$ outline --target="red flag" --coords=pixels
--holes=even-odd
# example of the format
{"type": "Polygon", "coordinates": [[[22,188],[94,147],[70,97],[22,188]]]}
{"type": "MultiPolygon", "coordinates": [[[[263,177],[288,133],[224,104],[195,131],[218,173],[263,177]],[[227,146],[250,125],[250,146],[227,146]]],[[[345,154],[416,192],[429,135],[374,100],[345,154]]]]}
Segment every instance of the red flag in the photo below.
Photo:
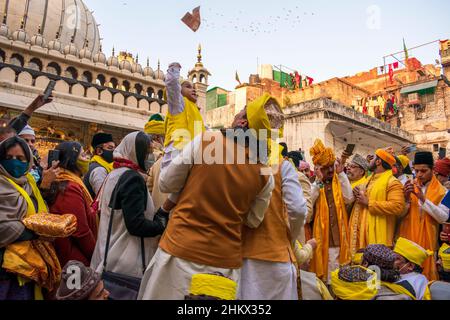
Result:
{"type": "Polygon", "coordinates": [[[392,64],[390,64],[389,67],[389,76],[391,84],[395,83],[394,82],[393,79],[394,75],[394,71],[392,67],[392,64]]]}
{"type": "Polygon", "coordinates": [[[196,32],[199,28],[201,23],[200,10],[200,6],[193,9],[193,10],[192,14],[188,12],[185,15],[182,19],[182,20],[192,31],[196,32]]]}
{"type": "Polygon", "coordinates": [[[399,62],[394,62],[393,64],[393,68],[396,69],[400,68],[399,67],[399,62]]]}

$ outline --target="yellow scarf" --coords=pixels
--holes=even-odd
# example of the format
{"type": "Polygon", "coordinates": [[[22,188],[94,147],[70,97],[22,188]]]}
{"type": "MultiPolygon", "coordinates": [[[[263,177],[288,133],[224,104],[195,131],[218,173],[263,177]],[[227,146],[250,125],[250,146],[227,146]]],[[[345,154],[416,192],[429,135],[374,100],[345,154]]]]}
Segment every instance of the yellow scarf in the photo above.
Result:
{"type": "MultiPolygon", "coordinates": [[[[417,299],[411,292],[410,293],[407,289],[400,285],[394,283],[382,282],[382,285],[386,287],[392,291],[397,294],[403,294],[408,296],[414,300],[418,300],[417,299]]],[[[431,293],[429,289],[430,284],[426,289],[424,296],[422,300],[431,300],[431,293]]]]}
{"type": "Polygon", "coordinates": [[[367,179],[365,176],[363,177],[359,180],[355,182],[354,181],[351,185],[352,189],[353,189],[358,186],[367,183],[367,179]]]}
{"type": "MultiPolygon", "coordinates": [[[[393,246],[395,222],[395,217],[391,217],[372,215],[369,211],[368,207],[361,206],[360,204],[355,204],[352,213],[350,221],[350,228],[351,238],[350,242],[352,255],[353,257],[359,249],[365,248],[370,244],[383,244],[389,247],[393,246]]],[[[393,176],[392,171],[390,170],[378,175],[373,175],[368,181],[368,185],[367,194],[370,201],[386,201],[387,197],[387,190],[389,182],[393,176]],[[371,184],[374,178],[375,182],[371,184]]]]}
{"type": "MultiPolygon", "coordinates": [[[[9,245],[5,250],[3,264],[2,266],[6,271],[17,275],[20,284],[24,284],[31,280],[35,282],[38,287],[35,287],[35,299],[42,299],[42,295],[40,287],[46,288],[50,291],[55,290],[59,284],[61,273],[61,267],[54,248],[51,243],[38,240],[21,242],[9,245]]],[[[10,179],[6,178],[25,200],[27,203],[27,217],[31,216],[37,213],[44,213],[48,212],[47,207],[37,186],[32,176],[28,173],[27,179],[32,189],[33,194],[37,201],[38,205],[37,212],[31,198],[25,190],[10,179]]]]}
{"type": "Polygon", "coordinates": [[[67,170],[62,170],[64,171],[61,171],[56,180],[57,181],[59,182],[64,181],[68,181],[73,182],[79,185],[81,188],[83,192],[84,197],[89,207],[92,204],[93,200],[89,192],[80,177],[71,172],[67,170]]]}
{"type": "Polygon", "coordinates": [[[97,163],[107,170],[108,175],[113,169],[113,163],[109,163],[104,160],[101,156],[96,155],[91,159],[91,163],[97,163]]]}
{"type": "Polygon", "coordinates": [[[183,149],[184,147],[198,135],[205,131],[205,128],[202,116],[196,104],[183,97],[185,106],[184,110],[180,114],[174,115],[168,113],[165,122],[165,147],[166,147],[173,143],[175,148],[179,150],[183,149]]]}
{"type": "Polygon", "coordinates": [[[331,286],[335,295],[341,300],[359,301],[368,300],[373,300],[378,293],[377,284],[377,274],[371,270],[358,266],[358,268],[365,269],[368,273],[372,274],[372,279],[367,281],[361,282],[350,282],[339,279],[339,270],[332,272],[331,281],[331,286]]]}
{"type": "MultiPolygon", "coordinates": [[[[328,280],[329,240],[330,229],[329,214],[329,208],[324,189],[321,189],[319,197],[316,204],[316,211],[314,223],[313,237],[317,240],[318,245],[317,245],[311,265],[312,272],[316,273],[317,277],[325,282],[328,280]]],[[[342,194],[341,186],[337,175],[335,174],[332,186],[340,234],[340,265],[348,264],[351,260],[349,248],[348,229],[348,219],[345,205],[342,194]]]]}
{"type": "MultiPolygon", "coordinates": [[[[422,211],[419,207],[419,199],[414,195],[412,195],[410,209],[408,215],[405,217],[400,226],[399,236],[416,243],[425,249],[435,252],[438,252],[438,246],[439,224],[428,214],[422,211]]],[[[434,205],[439,205],[445,196],[447,191],[445,187],[442,186],[434,175],[426,191],[426,199],[431,201],[434,205]]],[[[440,280],[436,266],[436,260],[433,254],[426,260],[423,266],[424,270],[423,274],[427,277],[429,281],[440,280]]]]}

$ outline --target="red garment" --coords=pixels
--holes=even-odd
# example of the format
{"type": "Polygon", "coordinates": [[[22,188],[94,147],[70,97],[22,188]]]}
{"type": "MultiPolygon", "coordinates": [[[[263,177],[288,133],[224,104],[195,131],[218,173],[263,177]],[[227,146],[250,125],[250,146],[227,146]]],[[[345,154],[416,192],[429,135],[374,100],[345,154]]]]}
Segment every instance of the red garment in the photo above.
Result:
{"type": "Polygon", "coordinates": [[[143,171],[138,165],[131,161],[127,159],[121,158],[116,158],[113,166],[115,170],[116,169],[123,168],[123,167],[132,169],[139,172],[143,172],[143,171]]]}
{"type": "Polygon", "coordinates": [[[390,64],[389,67],[389,74],[390,82],[393,83],[394,72],[392,66],[392,64],[390,64]]]}
{"type": "Polygon", "coordinates": [[[395,62],[394,64],[393,62],[393,67],[394,69],[398,69],[399,67],[399,62],[395,62]]]}
{"type": "Polygon", "coordinates": [[[444,159],[436,161],[434,168],[434,171],[440,175],[448,177],[450,174],[450,159],[446,158],[444,158],[444,159]]]}
{"type": "Polygon", "coordinates": [[[310,77],[307,77],[307,79],[310,87],[313,83],[314,81],[314,79],[310,77]]]}
{"type": "Polygon", "coordinates": [[[77,220],[77,229],[75,233],[68,238],[60,239],[56,239],[54,244],[57,255],[62,267],[71,260],[81,261],[84,265],[89,266],[96,244],[98,227],[97,226],[97,220],[96,216],[91,214],[90,208],[83,195],[83,191],[79,185],[73,182],[68,182],[64,192],[59,192],[53,205],[50,206],[49,211],[54,214],[72,214],[76,216],[77,220]]]}

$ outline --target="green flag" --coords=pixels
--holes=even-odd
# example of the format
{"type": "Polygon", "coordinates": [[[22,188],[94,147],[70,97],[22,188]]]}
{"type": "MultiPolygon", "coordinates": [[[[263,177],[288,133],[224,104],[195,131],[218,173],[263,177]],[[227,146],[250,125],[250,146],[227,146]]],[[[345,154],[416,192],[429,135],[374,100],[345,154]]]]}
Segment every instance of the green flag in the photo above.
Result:
{"type": "Polygon", "coordinates": [[[405,43],[405,39],[403,37],[403,43],[405,55],[405,60],[407,61],[409,58],[408,50],[405,43]]]}

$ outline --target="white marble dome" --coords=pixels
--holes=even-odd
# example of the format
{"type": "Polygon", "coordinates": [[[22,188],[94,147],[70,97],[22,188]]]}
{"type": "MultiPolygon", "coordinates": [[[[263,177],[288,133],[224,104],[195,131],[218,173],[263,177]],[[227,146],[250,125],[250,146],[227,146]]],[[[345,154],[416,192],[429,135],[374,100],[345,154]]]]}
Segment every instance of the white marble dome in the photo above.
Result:
{"type": "Polygon", "coordinates": [[[8,26],[10,34],[20,41],[29,41],[28,35],[35,35],[41,26],[41,33],[44,39],[50,42],[56,38],[58,31],[60,31],[60,36],[59,40],[62,48],[70,47],[72,37],[74,37],[74,45],[78,51],[82,49],[87,40],[89,44],[89,50],[94,54],[98,53],[100,46],[100,36],[98,27],[94,17],[82,0],[50,0],[42,1],[15,0],[11,1],[0,1],[0,16],[4,17],[6,12],[6,25],[8,26]],[[23,22],[24,29],[20,31],[23,22]]]}

